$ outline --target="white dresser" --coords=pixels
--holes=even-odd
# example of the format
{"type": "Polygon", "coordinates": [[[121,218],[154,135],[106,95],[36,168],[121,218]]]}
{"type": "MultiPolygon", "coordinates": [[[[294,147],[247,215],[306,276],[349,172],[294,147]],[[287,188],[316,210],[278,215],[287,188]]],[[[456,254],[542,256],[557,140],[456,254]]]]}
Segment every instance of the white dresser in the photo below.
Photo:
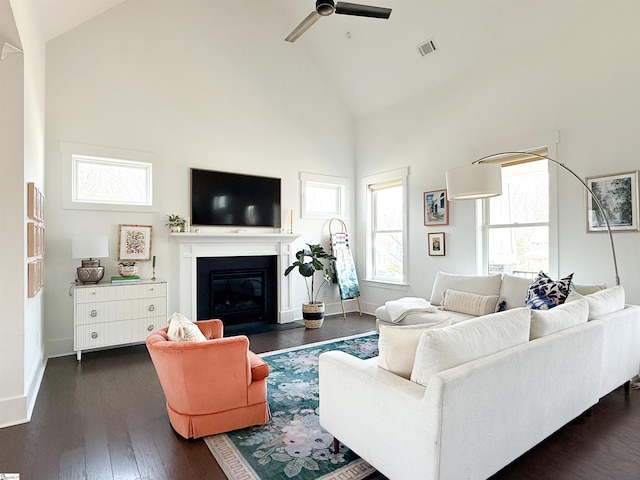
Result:
{"type": "Polygon", "coordinates": [[[130,284],[116,284],[78,285],[73,288],[74,310],[74,349],[77,353],[77,358],[80,362],[82,351],[110,346],[144,342],[149,333],[165,326],[167,321],[167,283],[163,281],[152,281],[148,280],[130,284]]]}

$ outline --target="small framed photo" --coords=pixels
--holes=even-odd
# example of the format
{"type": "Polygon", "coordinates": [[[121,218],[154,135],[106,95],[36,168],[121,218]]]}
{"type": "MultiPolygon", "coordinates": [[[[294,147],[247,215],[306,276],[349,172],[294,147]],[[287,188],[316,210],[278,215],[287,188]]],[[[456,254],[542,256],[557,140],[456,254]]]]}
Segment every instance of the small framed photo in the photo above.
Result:
{"type": "Polygon", "coordinates": [[[121,225],[119,227],[118,256],[118,260],[151,260],[152,226],[140,225],[121,225]]]}
{"type": "Polygon", "coordinates": [[[428,233],[428,252],[430,256],[445,256],[445,233],[441,232],[435,233],[428,233]]]}
{"type": "MultiPolygon", "coordinates": [[[[612,231],[637,231],[639,226],[638,219],[638,171],[619,174],[586,178],[586,183],[588,187],[600,201],[606,213],[612,231]]],[[[587,233],[607,231],[606,222],[600,209],[590,193],[585,190],[587,210],[587,233]]]]}
{"type": "Polygon", "coordinates": [[[437,191],[424,192],[423,196],[424,208],[424,226],[449,225],[449,220],[448,215],[449,207],[446,192],[446,190],[435,190],[437,191]]]}

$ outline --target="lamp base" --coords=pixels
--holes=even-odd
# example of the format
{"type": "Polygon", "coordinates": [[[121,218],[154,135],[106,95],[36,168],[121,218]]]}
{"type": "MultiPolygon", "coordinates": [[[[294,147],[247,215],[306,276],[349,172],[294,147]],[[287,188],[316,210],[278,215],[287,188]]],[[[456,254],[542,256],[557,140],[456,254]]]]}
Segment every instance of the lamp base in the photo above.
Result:
{"type": "Polygon", "coordinates": [[[80,282],[84,284],[97,284],[103,279],[104,275],[104,267],[100,265],[100,260],[82,260],[82,267],[77,267],[77,277],[80,282]]]}

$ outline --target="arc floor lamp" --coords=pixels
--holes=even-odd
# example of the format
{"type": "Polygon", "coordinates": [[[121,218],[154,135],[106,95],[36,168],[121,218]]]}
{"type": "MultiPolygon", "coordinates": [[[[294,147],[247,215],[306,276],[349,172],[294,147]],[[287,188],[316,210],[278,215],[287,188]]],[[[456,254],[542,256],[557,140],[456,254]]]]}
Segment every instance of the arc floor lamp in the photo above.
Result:
{"type": "Polygon", "coordinates": [[[487,160],[513,155],[526,155],[547,160],[559,166],[576,178],[589,193],[604,219],[609,237],[615,273],[616,286],[620,284],[617,261],[614,242],[610,223],[602,203],[589,186],[572,170],[562,163],[547,156],[535,153],[523,151],[506,151],[489,155],[476,160],[468,165],[451,169],[446,172],[446,184],[448,200],[479,199],[502,195],[501,165],[497,163],[483,163],[487,160]]]}

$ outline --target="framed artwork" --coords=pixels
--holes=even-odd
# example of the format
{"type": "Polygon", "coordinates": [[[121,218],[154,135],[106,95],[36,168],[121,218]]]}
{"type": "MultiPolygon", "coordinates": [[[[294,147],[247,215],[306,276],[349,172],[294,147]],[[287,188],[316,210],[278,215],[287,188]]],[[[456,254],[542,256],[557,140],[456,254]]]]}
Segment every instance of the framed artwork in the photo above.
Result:
{"type": "Polygon", "coordinates": [[[151,260],[152,226],[140,225],[123,225],[119,225],[118,260],[138,260],[151,260]]]}
{"type": "Polygon", "coordinates": [[[435,233],[428,233],[428,252],[430,256],[445,256],[445,233],[441,232],[435,233]]]}
{"type": "Polygon", "coordinates": [[[449,207],[446,192],[446,190],[435,190],[437,191],[424,192],[423,196],[424,208],[424,226],[449,225],[449,220],[448,215],[449,207]]]}
{"type": "MultiPolygon", "coordinates": [[[[586,184],[600,201],[606,213],[612,231],[637,231],[639,226],[638,219],[638,171],[619,174],[586,178],[586,184]]],[[[602,213],[591,195],[585,190],[587,210],[587,232],[607,232],[606,223],[602,213]]]]}

